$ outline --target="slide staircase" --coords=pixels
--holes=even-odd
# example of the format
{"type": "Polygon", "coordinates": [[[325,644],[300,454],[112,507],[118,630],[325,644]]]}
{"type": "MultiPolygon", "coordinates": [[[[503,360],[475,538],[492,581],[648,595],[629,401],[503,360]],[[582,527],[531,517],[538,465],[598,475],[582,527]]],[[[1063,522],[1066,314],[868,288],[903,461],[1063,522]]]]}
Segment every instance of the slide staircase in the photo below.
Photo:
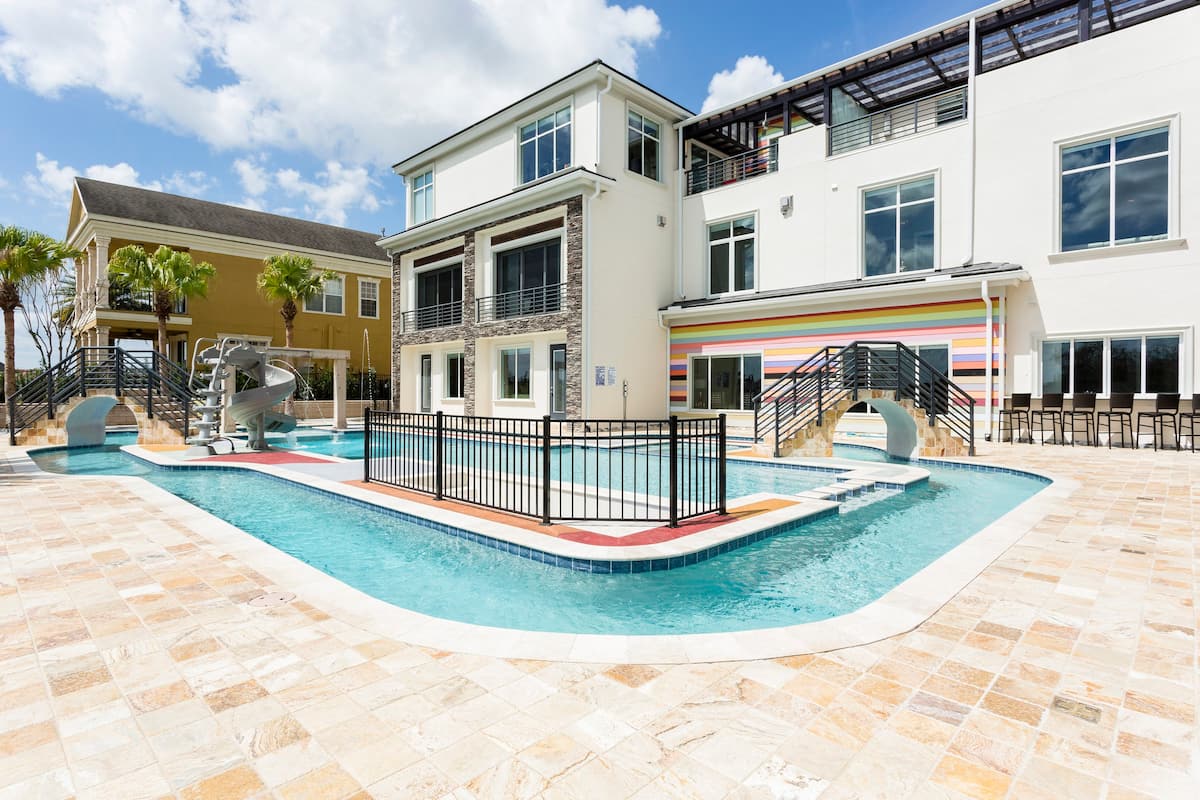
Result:
{"type": "Polygon", "coordinates": [[[266,432],[288,432],[296,427],[295,417],[271,411],[273,407],[293,394],[296,386],[295,374],[286,369],[270,364],[266,352],[233,340],[226,339],[195,354],[193,376],[197,375],[196,367],[203,365],[209,370],[207,387],[197,390],[204,403],[199,408],[200,419],[195,423],[197,434],[189,441],[198,445],[208,445],[218,437],[225,383],[234,373],[231,368],[242,371],[252,377],[256,386],[233,393],[228,410],[233,419],[248,430],[250,448],[257,450],[267,449],[266,432]]]}
{"type": "Polygon", "coordinates": [[[754,442],[765,444],[775,458],[787,453],[811,455],[831,455],[833,431],[842,415],[859,402],[866,401],[882,414],[888,427],[888,453],[898,456],[974,454],[975,398],[901,342],[891,341],[856,341],[840,348],[822,348],[754,398],[754,442]],[[917,422],[923,423],[924,430],[918,429],[917,422]]]}

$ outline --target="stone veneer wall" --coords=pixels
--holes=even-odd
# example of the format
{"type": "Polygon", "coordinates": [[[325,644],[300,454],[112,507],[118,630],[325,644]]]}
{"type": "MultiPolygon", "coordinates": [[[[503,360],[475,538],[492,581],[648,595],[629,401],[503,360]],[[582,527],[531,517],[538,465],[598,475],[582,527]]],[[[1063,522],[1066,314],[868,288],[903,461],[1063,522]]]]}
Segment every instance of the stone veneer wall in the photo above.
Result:
{"type": "Polygon", "coordinates": [[[567,360],[567,384],[566,413],[569,418],[582,418],[583,364],[582,360],[583,298],[583,199],[580,195],[519,214],[491,221],[483,225],[458,231],[435,242],[393,254],[392,308],[393,322],[392,364],[393,398],[402,385],[400,348],[412,345],[433,344],[462,339],[464,343],[464,408],[467,415],[475,414],[475,378],[476,344],[478,339],[559,330],[566,330],[567,360]],[[566,296],[564,310],[558,313],[481,323],[475,322],[475,300],[478,295],[487,296],[491,291],[477,292],[475,284],[475,236],[490,229],[560,207],[565,207],[564,247],[566,255],[566,296]],[[401,258],[416,249],[424,250],[460,237],[464,239],[463,257],[463,324],[401,334],[404,308],[401,297],[401,258]]]}

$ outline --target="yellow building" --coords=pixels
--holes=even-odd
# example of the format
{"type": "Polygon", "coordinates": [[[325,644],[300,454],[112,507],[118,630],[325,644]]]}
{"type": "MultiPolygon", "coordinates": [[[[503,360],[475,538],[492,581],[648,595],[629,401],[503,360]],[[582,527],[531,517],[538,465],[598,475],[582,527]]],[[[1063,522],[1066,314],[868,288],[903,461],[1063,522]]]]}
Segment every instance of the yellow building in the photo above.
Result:
{"type": "Polygon", "coordinates": [[[310,257],[317,269],[331,269],[339,277],[326,283],[322,294],[302,305],[294,325],[294,347],[350,351],[349,368],[357,370],[371,365],[382,378],[390,373],[390,263],[376,244],[374,234],[174,195],[76,177],[71,203],[67,242],[88,254],[77,264],[76,336],[80,346],[106,346],[118,340],[145,339],[151,347],[157,335],[157,323],[148,298],[109,285],[107,273],[108,256],[126,244],[140,244],[150,253],[162,244],[212,264],[217,269],[206,296],[182,302],[167,324],[172,358],[188,365],[197,342],[230,336],[273,348],[284,346],[284,328],[278,304],[267,302],[255,287],[265,257],[288,252],[310,257]]]}

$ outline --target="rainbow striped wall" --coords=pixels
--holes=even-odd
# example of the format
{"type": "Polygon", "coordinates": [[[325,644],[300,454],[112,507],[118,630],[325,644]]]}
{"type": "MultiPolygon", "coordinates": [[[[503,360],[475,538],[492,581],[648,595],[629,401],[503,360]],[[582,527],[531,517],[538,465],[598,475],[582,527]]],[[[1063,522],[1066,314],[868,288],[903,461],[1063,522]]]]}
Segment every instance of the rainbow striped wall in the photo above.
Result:
{"type": "MultiPolygon", "coordinates": [[[[689,356],[762,352],[764,361],[764,387],[781,377],[813,353],[827,345],[841,346],[856,340],[898,340],[910,345],[948,344],[950,348],[952,379],[982,403],[986,389],[986,308],[981,298],[912,304],[696,324],[676,324],[671,327],[670,394],[672,410],[686,410],[688,405],[687,378],[689,356]]],[[[993,404],[996,400],[1001,348],[997,298],[993,298],[993,404]]]]}

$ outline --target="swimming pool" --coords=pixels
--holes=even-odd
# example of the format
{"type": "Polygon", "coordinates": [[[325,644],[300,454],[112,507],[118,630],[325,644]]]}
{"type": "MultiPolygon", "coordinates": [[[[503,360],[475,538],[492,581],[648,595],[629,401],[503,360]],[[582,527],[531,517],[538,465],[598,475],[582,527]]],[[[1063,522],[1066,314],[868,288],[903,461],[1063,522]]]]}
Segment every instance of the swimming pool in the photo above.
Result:
{"type": "MultiPolygon", "coordinates": [[[[1044,487],[1047,482],[1030,476],[927,465],[930,481],[843,515],[823,518],[698,564],[667,571],[609,575],[586,573],[542,564],[456,538],[426,526],[295,484],[248,472],[157,468],[110,447],[34,452],[32,456],[43,470],[76,474],[116,474],[140,476],[336,578],[382,600],[428,615],[477,624],[526,630],[608,634],[706,633],[756,629],[810,622],[844,614],[869,603],[1044,487]]],[[[858,450],[843,450],[838,456],[855,457],[858,450]]]]}

